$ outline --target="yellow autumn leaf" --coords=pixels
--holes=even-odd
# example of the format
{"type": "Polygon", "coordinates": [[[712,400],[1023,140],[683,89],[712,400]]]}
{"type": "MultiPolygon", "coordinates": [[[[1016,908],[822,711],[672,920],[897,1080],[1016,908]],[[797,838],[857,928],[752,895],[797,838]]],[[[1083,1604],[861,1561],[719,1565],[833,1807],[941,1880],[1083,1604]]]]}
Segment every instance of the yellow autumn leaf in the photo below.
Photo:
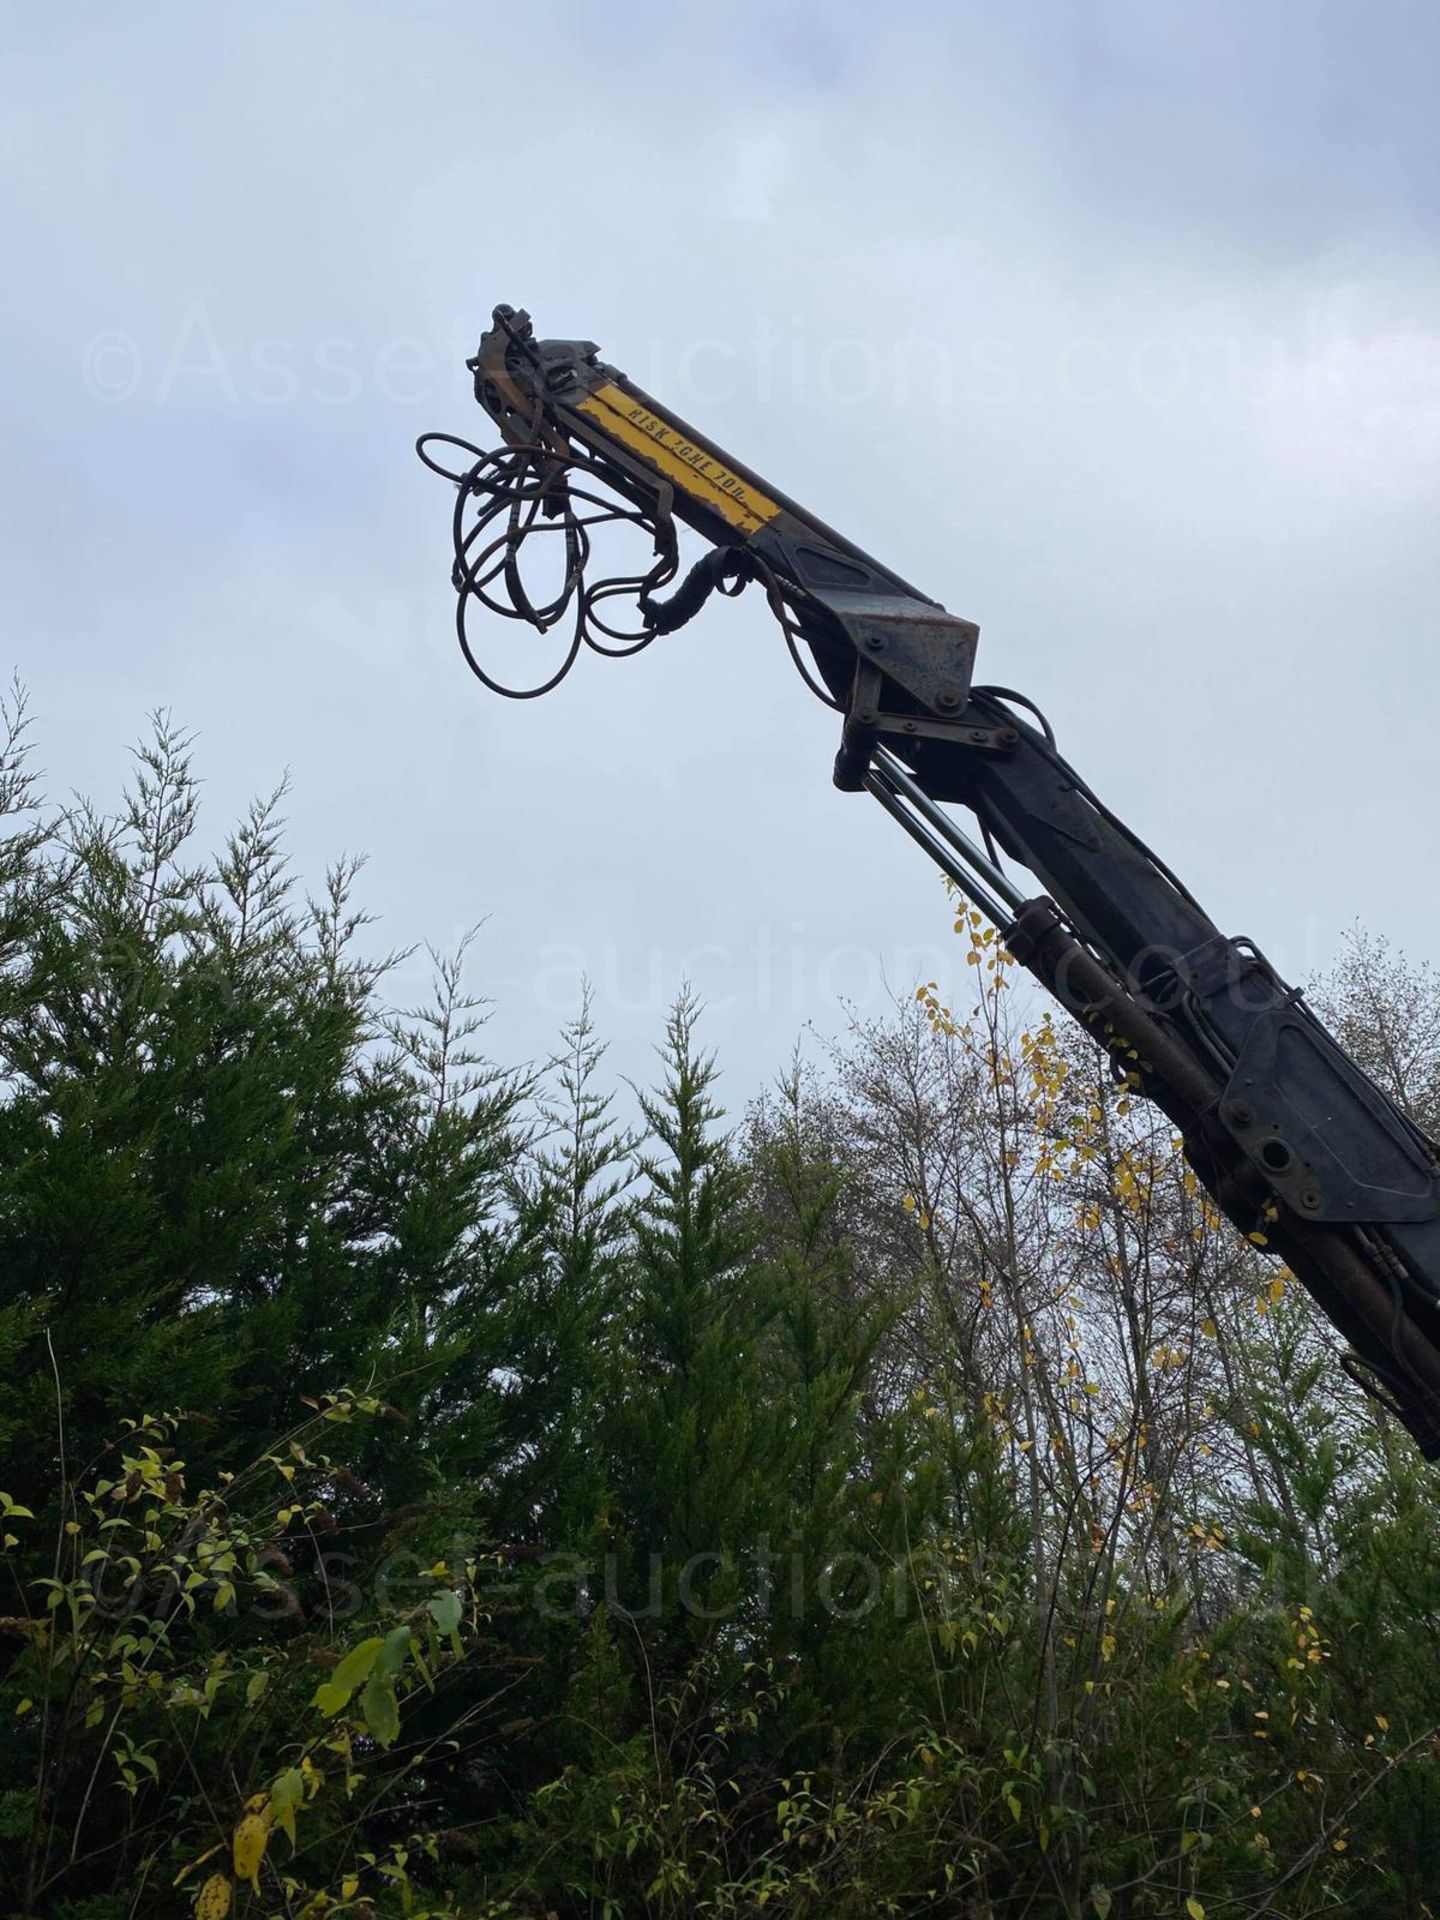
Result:
{"type": "Polygon", "coordinates": [[[231,1881],[227,1875],[218,1872],[211,1875],[200,1888],[195,1907],[196,1920],[225,1920],[230,1910],[232,1894],[231,1881]]]}
{"type": "Polygon", "coordinates": [[[1191,1920],[1205,1920],[1205,1910],[1203,1905],[1196,1896],[1192,1895],[1187,1897],[1185,1905],[1187,1914],[1191,1920]]]}
{"type": "Polygon", "coordinates": [[[1216,1338],[1218,1330],[1216,1322],[1210,1318],[1206,1318],[1201,1324],[1201,1331],[1204,1336],[1210,1338],[1216,1338]]]}
{"type": "Polygon", "coordinates": [[[249,1813],[235,1826],[233,1838],[233,1864],[236,1877],[250,1882],[253,1889],[258,1893],[258,1870],[265,1853],[269,1830],[267,1821],[261,1813],[249,1813]]]}

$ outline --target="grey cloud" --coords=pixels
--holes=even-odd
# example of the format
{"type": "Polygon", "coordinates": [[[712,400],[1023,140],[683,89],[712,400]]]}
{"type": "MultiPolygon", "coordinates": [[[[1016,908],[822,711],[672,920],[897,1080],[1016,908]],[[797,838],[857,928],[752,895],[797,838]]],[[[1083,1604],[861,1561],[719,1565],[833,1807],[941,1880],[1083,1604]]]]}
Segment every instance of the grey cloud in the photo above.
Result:
{"type": "Polygon", "coordinates": [[[1434,263],[1434,12],[1418,7],[733,8],[545,4],[524,10],[430,5],[16,10],[0,92],[6,327],[4,553],[16,663],[34,691],[51,786],[112,788],[145,709],[164,701],[200,733],[212,831],[289,764],[296,859],[310,876],[341,846],[371,851],[365,889],[386,941],[447,940],[488,912],[476,959],[504,1055],[545,1053],[580,965],[594,973],[621,1069],[643,1073],[661,1009],[687,968],[716,1003],[711,1028],[737,1097],[783,1060],[802,1020],[837,1026],[840,998],[909,987],[918,957],[953,945],[937,881],[866,802],[829,789],[834,725],[796,683],[761,604],[728,605],[630,665],[589,661],[556,697],[524,710],[498,705],[470,682],[452,648],[445,491],[412,460],[416,432],[479,430],[461,362],[497,298],[530,305],[543,332],[585,334],[722,441],[982,626],[982,671],[1038,697],[1076,760],[1235,930],[1257,936],[1292,973],[1323,963],[1352,916],[1435,950],[1433,757],[1440,286],[1434,263]]]}

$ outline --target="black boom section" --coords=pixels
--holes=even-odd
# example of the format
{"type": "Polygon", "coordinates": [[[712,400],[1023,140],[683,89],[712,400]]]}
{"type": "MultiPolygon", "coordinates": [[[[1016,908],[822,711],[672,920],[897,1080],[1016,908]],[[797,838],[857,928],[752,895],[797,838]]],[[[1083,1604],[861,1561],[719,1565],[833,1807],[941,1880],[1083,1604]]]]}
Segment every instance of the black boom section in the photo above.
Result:
{"type": "MultiPolygon", "coordinates": [[[[975,811],[1002,847],[1036,876],[1076,929],[1114,968],[1130,988],[1224,1076],[1218,1111],[1220,1122],[1264,1182],[1303,1217],[1317,1223],[1425,1224],[1440,1221],[1436,1149],[1337,1045],[1301,998],[1252,947],[1227,938],[1136,841],[1078,786],[1075,774],[1038,733],[1017,720],[1017,742],[1009,753],[983,757],[953,752],[942,783],[975,811]]],[[[947,748],[929,741],[919,753],[918,777],[930,790],[947,748]]]]}
{"type": "MultiPolygon", "coordinates": [[[[1440,1457],[1440,1166],[1435,1146],[1346,1054],[1304,1002],[1251,944],[1225,937],[1185,889],[1096,797],[1041,732],[1011,713],[1014,739],[1004,752],[978,752],[958,738],[898,746],[926,794],[968,805],[999,847],[1036,876],[1054,905],[1039,921],[1069,947],[1046,963],[1023,908],[1005,932],[1018,956],[1094,1031],[1138,1039],[1142,1087],[1181,1127],[1188,1157],[1217,1203],[1242,1233],[1258,1232],[1287,1261],[1355,1348],[1377,1384],[1431,1457],[1440,1457]],[[1074,990],[1082,948],[1104,963],[1084,995],[1074,990]]],[[[980,693],[974,711],[994,721],[991,703],[980,693]]]]}

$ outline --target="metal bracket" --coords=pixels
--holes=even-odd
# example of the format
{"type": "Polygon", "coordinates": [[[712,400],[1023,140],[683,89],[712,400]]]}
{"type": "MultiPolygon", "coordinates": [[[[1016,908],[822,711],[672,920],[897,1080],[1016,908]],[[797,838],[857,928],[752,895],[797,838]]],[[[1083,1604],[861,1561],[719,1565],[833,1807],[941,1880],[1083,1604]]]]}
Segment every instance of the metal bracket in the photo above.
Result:
{"type": "Polygon", "coordinates": [[[1015,746],[1019,736],[1015,726],[982,723],[977,716],[964,708],[952,718],[932,718],[924,715],[887,710],[880,705],[885,691],[883,672],[872,660],[862,659],[857,662],[848,720],[858,727],[868,729],[875,734],[890,734],[900,738],[933,738],[997,753],[1015,746]]]}
{"type": "Polygon", "coordinates": [[[873,722],[876,732],[904,738],[927,738],[940,739],[986,752],[1006,752],[1014,746],[1018,738],[1017,729],[1007,726],[999,727],[969,723],[963,711],[954,721],[942,721],[881,711],[873,722]]]}
{"type": "Polygon", "coordinates": [[[1020,736],[1012,725],[995,726],[970,709],[963,709],[953,718],[939,718],[922,713],[893,711],[880,705],[887,691],[885,674],[871,659],[858,659],[834,778],[843,790],[858,790],[863,784],[870,756],[878,741],[887,736],[897,741],[935,740],[985,753],[1004,753],[1014,748],[1020,736]]]}

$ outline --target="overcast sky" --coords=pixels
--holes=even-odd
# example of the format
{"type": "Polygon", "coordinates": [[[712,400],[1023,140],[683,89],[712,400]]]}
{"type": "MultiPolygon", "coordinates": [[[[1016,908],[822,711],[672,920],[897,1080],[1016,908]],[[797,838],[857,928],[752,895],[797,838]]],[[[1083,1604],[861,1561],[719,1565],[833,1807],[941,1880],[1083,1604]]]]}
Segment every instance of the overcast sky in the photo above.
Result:
{"type": "Polygon", "coordinates": [[[362,891],[385,943],[449,942],[482,917],[472,983],[495,998],[491,1045],[506,1060],[545,1056],[587,970],[617,1072],[645,1074],[667,1003],[687,971],[707,999],[732,1106],[782,1065],[807,1021],[824,1034],[920,977],[962,974],[939,881],[870,800],[830,788],[835,722],[800,687],[759,597],[724,604],[631,663],[587,657],[559,693],[524,707],[495,700],[466,674],[453,645],[447,493],[410,452],[426,428],[485,436],[462,363],[499,299],[530,308],[541,334],[579,335],[785,490],[981,628],[980,675],[1036,696],[1080,769],[1182,874],[1227,930],[1255,937],[1292,976],[1322,968],[1357,918],[1421,957],[1440,949],[1436,756],[1440,337],[1435,7],[1422,4],[731,4],[475,4],[9,4],[0,7],[0,224],[5,310],[0,530],[13,662],[33,693],[48,790],[114,798],[146,710],[164,705],[197,733],[211,838],[288,767],[292,853],[309,881],[342,849],[370,854],[362,891]]]}

